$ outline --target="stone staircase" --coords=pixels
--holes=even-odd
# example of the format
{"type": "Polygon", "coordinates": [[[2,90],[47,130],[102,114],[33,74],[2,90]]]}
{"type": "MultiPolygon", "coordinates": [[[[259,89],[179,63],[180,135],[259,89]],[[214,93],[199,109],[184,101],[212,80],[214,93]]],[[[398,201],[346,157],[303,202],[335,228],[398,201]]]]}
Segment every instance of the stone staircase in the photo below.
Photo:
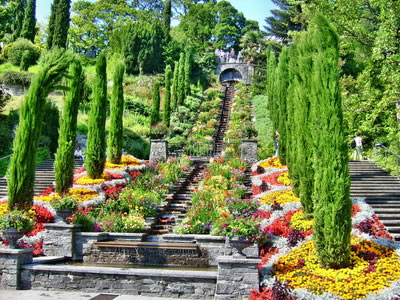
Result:
{"type": "MultiPolygon", "coordinates": [[[[50,159],[37,166],[35,171],[35,175],[34,194],[39,194],[52,185],[55,180],[54,163],[54,159],[50,159]]],[[[5,178],[1,176],[0,181],[0,198],[7,196],[7,183],[5,178]]],[[[74,169],[80,168],[83,164],[83,160],[75,160],[75,164],[74,169]]]]}
{"type": "Polygon", "coordinates": [[[191,205],[191,197],[193,192],[202,178],[204,172],[205,160],[198,159],[184,177],[178,180],[175,188],[173,189],[171,194],[167,195],[166,204],[162,207],[159,215],[153,224],[148,234],[148,239],[152,236],[166,234],[172,232],[175,225],[183,219],[188,209],[191,205]]]}
{"type": "Polygon", "coordinates": [[[232,104],[232,100],[234,96],[234,85],[225,85],[224,88],[224,95],[223,102],[221,106],[221,110],[218,128],[214,137],[213,155],[220,155],[224,148],[224,138],[228,123],[230,112],[232,104]]]}
{"type": "Polygon", "coordinates": [[[350,195],[352,198],[361,197],[365,197],[367,203],[371,206],[378,217],[396,241],[400,241],[400,182],[398,178],[392,176],[372,162],[366,161],[350,161],[349,166],[351,181],[351,186],[350,195]]]}

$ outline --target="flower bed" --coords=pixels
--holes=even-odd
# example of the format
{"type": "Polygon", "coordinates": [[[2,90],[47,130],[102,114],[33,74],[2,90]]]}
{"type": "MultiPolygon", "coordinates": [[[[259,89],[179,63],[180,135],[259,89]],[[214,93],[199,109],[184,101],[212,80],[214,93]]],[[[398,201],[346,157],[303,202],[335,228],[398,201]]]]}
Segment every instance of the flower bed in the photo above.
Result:
{"type": "MultiPolygon", "coordinates": [[[[312,238],[313,221],[304,217],[299,200],[290,189],[282,191],[275,191],[276,187],[275,177],[263,175],[280,173],[277,167],[280,163],[275,159],[266,160],[253,166],[253,189],[263,184],[268,185],[269,190],[258,194],[264,214],[260,223],[262,230],[269,234],[269,242],[260,249],[260,256],[262,260],[259,269],[263,277],[261,292],[252,290],[251,299],[380,299],[396,299],[400,285],[400,246],[393,242],[391,237],[368,204],[362,198],[353,200],[352,212],[351,267],[336,270],[330,269],[324,269],[319,266],[312,238]],[[256,172],[258,167],[263,164],[263,173],[256,172]]],[[[285,165],[279,168],[284,169],[285,165]]]]}

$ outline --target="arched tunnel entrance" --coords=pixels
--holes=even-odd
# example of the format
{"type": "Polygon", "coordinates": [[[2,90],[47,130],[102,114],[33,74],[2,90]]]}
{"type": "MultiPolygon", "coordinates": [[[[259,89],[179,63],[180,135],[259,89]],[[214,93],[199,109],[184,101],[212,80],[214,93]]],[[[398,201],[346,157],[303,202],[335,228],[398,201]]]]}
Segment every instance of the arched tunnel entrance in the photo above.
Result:
{"type": "Polygon", "coordinates": [[[222,72],[221,73],[219,77],[220,82],[233,81],[237,82],[238,81],[242,81],[242,74],[237,70],[232,68],[228,68],[230,69],[227,69],[222,72]]]}

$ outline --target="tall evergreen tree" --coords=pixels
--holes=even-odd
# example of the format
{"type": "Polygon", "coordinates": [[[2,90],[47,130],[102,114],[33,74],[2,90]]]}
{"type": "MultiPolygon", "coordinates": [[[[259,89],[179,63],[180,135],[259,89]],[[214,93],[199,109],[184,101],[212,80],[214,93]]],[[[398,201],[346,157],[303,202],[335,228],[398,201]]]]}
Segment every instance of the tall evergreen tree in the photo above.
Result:
{"type": "Polygon", "coordinates": [[[176,110],[178,106],[178,90],[179,72],[179,62],[175,61],[174,68],[173,78],[172,89],[172,93],[171,98],[172,106],[173,110],[176,110]]]}
{"type": "Polygon", "coordinates": [[[280,161],[284,164],[286,164],[287,150],[287,135],[286,131],[287,113],[287,91],[289,83],[288,64],[288,51],[286,47],[284,47],[279,57],[279,62],[277,68],[277,77],[275,81],[276,94],[278,110],[279,117],[277,126],[280,136],[279,149],[280,157],[280,161]]]}
{"type": "Polygon", "coordinates": [[[271,48],[269,48],[269,52],[267,52],[268,59],[267,66],[267,84],[268,106],[271,113],[271,119],[274,127],[274,131],[278,129],[278,107],[276,102],[275,91],[275,85],[276,69],[277,65],[276,58],[274,52],[272,52],[271,48]]]}
{"type": "Polygon", "coordinates": [[[172,9],[171,0],[166,0],[165,6],[163,12],[162,22],[165,41],[168,42],[170,38],[170,26],[172,14],[172,9]]]}
{"type": "Polygon", "coordinates": [[[105,130],[107,97],[107,91],[106,56],[102,51],[97,59],[96,68],[96,79],[94,89],[94,96],[91,104],[91,108],[89,113],[88,132],[87,148],[85,161],[86,171],[91,178],[100,178],[103,172],[106,156],[105,154],[106,150],[105,130]]]}
{"type": "Polygon", "coordinates": [[[164,110],[163,121],[166,126],[169,127],[170,123],[171,105],[171,81],[172,73],[171,66],[167,64],[165,72],[165,91],[164,106],[164,110]]]}
{"type": "Polygon", "coordinates": [[[184,81],[184,93],[185,97],[189,95],[190,95],[191,91],[190,90],[191,72],[192,68],[192,49],[189,45],[185,50],[185,57],[184,76],[185,76],[184,81]]]}
{"type": "Polygon", "coordinates": [[[16,0],[18,1],[15,1],[14,11],[13,9],[14,15],[14,19],[11,28],[12,32],[11,37],[11,42],[15,41],[16,40],[20,37],[24,21],[25,13],[27,2],[27,0],[16,0]]]}
{"type": "Polygon", "coordinates": [[[70,22],[70,12],[71,0],[58,0],[55,19],[53,36],[52,39],[52,47],[66,48],[67,43],[67,39],[70,22]]]}
{"type": "Polygon", "coordinates": [[[157,81],[156,81],[153,87],[152,109],[152,111],[150,120],[150,124],[151,126],[157,123],[160,119],[160,83],[157,81]]]}
{"type": "Polygon", "coordinates": [[[177,100],[178,106],[181,105],[183,105],[185,97],[185,56],[183,52],[180,55],[179,63],[178,76],[177,97],[178,95],[177,100]]]}
{"type": "Polygon", "coordinates": [[[48,49],[51,49],[53,45],[53,40],[55,29],[56,19],[58,4],[60,0],[53,0],[53,2],[51,6],[51,11],[49,19],[48,27],[47,46],[48,49]]]}
{"type": "Polygon", "coordinates": [[[350,262],[350,235],[352,226],[351,217],[351,201],[349,197],[350,183],[348,165],[347,144],[345,140],[339,78],[339,39],[335,30],[322,15],[318,15],[312,19],[310,31],[310,39],[314,52],[312,56],[311,99],[311,134],[313,142],[313,162],[315,171],[313,196],[315,224],[314,231],[314,240],[317,250],[317,256],[322,267],[335,268],[347,267],[350,262]]]}
{"type": "Polygon", "coordinates": [[[27,7],[26,5],[24,20],[20,36],[33,42],[36,34],[36,27],[35,29],[36,23],[36,16],[35,18],[36,12],[36,0],[28,0],[27,7]]]}
{"type": "Polygon", "coordinates": [[[113,82],[113,86],[111,103],[110,114],[110,122],[108,142],[108,156],[112,164],[113,163],[120,163],[122,154],[123,142],[123,115],[124,105],[123,84],[123,80],[125,69],[125,65],[122,61],[118,61],[114,71],[113,82]]]}
{"type": "Polygon", "coordinates": [[[74,157],[74,150],[76,146],[76,137],[77,119],[79,104],[82,98],[84,76],[81,64],[76,60],[70,67],[69,73],[68,88],[64,102],[64,107],[61,119],[59,139],[58,140],[58,147],[54,166],[55,170],[56,188],[57,193],[64,194],[73,185],[74,157]]]}
{"type": "Polygon", "coordinates": [[[38,145],[41,133],[41,128],[44,116],[44,107],[46,98],[56,85],[62,78],[67,70],[72,60],[72,54],[59,50],[43,54],[39,62],[40,67],[38,72],[34,77],[21,109],[20,116],[20,122],[15,137],[13,146],[14,152],[11,161],[9,170],[8,191],[8,205],[10,209],[17,205],[19,207],[26,206],[31,207],[33,199],[33,188],[35,176],[35,159],[38,145]]]}

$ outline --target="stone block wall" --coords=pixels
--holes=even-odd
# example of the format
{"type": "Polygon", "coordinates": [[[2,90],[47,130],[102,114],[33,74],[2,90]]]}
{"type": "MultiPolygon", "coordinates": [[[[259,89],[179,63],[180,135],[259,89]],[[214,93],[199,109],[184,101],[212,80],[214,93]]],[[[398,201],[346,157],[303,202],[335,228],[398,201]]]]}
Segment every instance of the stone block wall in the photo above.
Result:
{"type": "Polygon", "coordinates": [[[46,230],[43,245],[43,251],[46,256],[63,256],[75,259],[75,232],[80,231],[82,225],[71,225],[59,222],[61,223],[49,223],[45,224],[46,230]]]}
{"type": "Polygon", "coordinates": [[[21,289],[21,269],[22,265],[31,263],[33,258],[32,254],[34,249],[11,249],[5,248],[0,250],[0,289],[21,289]]]}

